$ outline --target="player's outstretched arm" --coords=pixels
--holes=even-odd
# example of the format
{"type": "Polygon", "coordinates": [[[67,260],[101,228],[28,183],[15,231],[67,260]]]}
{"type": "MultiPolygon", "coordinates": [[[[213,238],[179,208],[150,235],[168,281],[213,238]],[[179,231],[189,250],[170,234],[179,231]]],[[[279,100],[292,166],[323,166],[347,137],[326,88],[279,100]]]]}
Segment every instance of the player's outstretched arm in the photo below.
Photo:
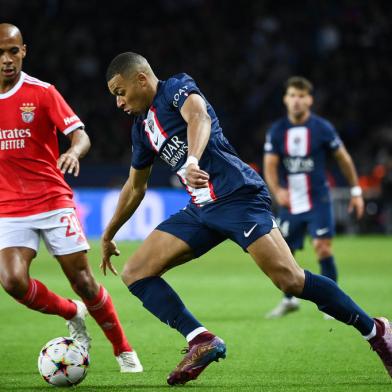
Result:
{"type": "Polygon", "coordinates": [[[186,175],[187,185],[196,188],[201,188],[208,187],[208,183],[209,177],[208,173],[200,169],[198,163],[208,142],[211,131],[211,119],[207,111],[206,103],[200,95],[196,94],[191,94],[185,101],[181,109],[181,115],[187,123],[188,155],[188,159],[186,169],[186,175]]]}
{"type": "Polygon", "coordinates": [[[355,211],[357,219],[359,219],[363,216],[364,210],[364,201],[362,195],[362,191],[358,184],[358,178],[356,170],[354,164],[350,155],[344,146],[340,146],[335,152],[334,155],[342,172],[345,177],[351,188],[351,198],[348,209],[349,213],[355,211]]]}
{"type": "Polygon", "coordinates": [[[105,276],[107,267],[117,276],[117,272],[109,259],[114,255],[119,256],[120,252],[117,247],[113,239],[115,235],[125,222],[129,220],[140,204],[144,197],[147,187],[147,183],[151,172],[152,166],[139,170],[131,168],[129,176],[121,191],[117,205],[113,216],[107,226],[102,236],[101,242],[102,250],[102,262],[100,266],[105,276]]]}
{"type": "Polygon", "coordinates": [[[73,173],[76,178],[79,174],[80,168],[79,159],[85,156],[89,150],[91,145],[89,137],[85,131],[81,127],[72,132],[68,135],[67,135],[71,142],[71,146],[65,153],[61,154],[57,161],[57,167],[64,173],[68,172],[69,174],[73,173]]]}
{"type": "Polygon", "coordinates": [[[288,190],[283,188],[279,185],[278,168],[279,163],[280,159],[279,155],[271,153],[265,153],[264,158],[264,177],[271,192],[279,205],[287,207],[289,206],[289,195],[288,190]]]}

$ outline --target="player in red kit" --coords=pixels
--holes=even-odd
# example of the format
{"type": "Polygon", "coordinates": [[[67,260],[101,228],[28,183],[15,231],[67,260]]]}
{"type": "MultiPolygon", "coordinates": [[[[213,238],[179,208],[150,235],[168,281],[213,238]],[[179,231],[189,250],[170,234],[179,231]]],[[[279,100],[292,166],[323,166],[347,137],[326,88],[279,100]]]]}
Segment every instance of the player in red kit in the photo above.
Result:
{"type": "Polygon", "coordinates": [[[86,330],[84,319],[88,312],[96,320],[111,343],[122,372],[139,372],[143,370],[136,353],[128,343],[110,296],[104,287],[97,283],[89,266],[86,252],[89,247],[75,212],[72,190],[62,177],[64,173],[79,175],[79,159],[85,155],[90,147],[89,138],[84,130],[84,126],[53,85],[41,81],[22,72],[22,64],[26,49],[19,28],[3,22],[0,27],[0,282],[6,292],[22,304],[39,312],[61,316],[66,320],[71,335],[89,348],[90,338],[86,330]],[[29,277],[29,268],[37,253],[41,236],[49,252],[57,259],[75,292],[82,298],[83,302],[64,298],[52,292],[41,282],[29,277]],[[57,130],[69,138],[71,146],[65,153],[59,156],[57,130]]]}

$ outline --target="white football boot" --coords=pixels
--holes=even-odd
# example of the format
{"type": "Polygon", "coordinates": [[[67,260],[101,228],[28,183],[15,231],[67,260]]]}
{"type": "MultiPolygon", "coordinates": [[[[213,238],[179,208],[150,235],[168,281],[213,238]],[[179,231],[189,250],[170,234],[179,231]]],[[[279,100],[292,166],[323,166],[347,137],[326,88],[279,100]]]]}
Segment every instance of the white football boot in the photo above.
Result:
{"type": "Polygon", "coordinates": [[[136,351],[131,351],[133,352],[123,352],[118,355],[120,356],[116,356],[116,359],[120,366],[120,372],[123,373],[132,373],[143,372],[143,368],[138,357],[136,351]]]}
{"type": "Polygon", "coordinates": [[[91,343],[90,345],[91,338],[87,331],[85,323],[85,319],[88,313],[87,307],[83,302],[76,300],[71,300],[76,304],[77,308],[77,312],[75,316],[71,319],[66,322],[69,332],[71,337],[79,342],[88,350],[90,349],[91,343]]]}
{"type": "Polygon", "coordinates": [[[270,319],[279,318],[284,316],[288,314],[289,313],[299,310],[300,305],[299,302],[298,298],[295,297],[289,298],[284,297],[280,303],[273,310],[266,314],[265,318],[270,319]]]}

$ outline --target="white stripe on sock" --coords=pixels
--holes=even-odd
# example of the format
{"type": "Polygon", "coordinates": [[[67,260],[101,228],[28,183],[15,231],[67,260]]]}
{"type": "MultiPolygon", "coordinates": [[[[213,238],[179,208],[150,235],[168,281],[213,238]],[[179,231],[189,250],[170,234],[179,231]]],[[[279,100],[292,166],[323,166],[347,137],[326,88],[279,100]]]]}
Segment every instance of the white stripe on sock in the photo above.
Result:
{"type": "Polygon", "coordinates": [[[205,332],[208,330],[204,327],[199,327],[189,333],[186,337],[187,342],[189,342],[195,338],[195,337],[203,332],[205,332]]]}
{"type": "Polygon", "coordinates": [[[365,338],[363,339],[369,340],[374,337],[376,336],[376,325],[375,322],[371,332],[369,333],[371,334],[365,335],[361,335],[365,338]]]}

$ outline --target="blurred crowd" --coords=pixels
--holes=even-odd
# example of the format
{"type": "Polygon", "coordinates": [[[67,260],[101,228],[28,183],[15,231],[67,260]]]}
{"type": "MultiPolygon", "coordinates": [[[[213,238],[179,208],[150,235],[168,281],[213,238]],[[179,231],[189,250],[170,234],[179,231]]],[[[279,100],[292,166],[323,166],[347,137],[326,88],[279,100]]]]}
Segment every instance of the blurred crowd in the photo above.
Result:
{"type": "Polygon", "coordinates": [[[94,145],[85,162],[94,165],[104,164],[128,166],[130,161],[130,118],[115,109],[115,102],[106,89],[105,71],[110,60],[118,53],[131,50],[143,54],[150,62],[158,77],[164,79],[176,73],[186,72],[193,76],[219,115],[224,131],[244,160],[260,167],[265,133],[272,120],[284,114],[282,99],[284,81],[293,74],[300,74],[310,79],[315,85],[315,111],[331,120],[337,128],[351,153],[363,178],[380,190],[389,187],[392,153],[392,120],[389,97],[392,85],[392,69],[390,58],[392,34],[392,3],[385,1],[300,1],[294,2],[270,0],[231,2],[220,0],[152,0],[148,2],[124,1],[104,2],[97,0],[0,0],[0,19],[20,26],[29,50],[24,69],[32,75],[55,84],[84,121],[94,145]]]}

